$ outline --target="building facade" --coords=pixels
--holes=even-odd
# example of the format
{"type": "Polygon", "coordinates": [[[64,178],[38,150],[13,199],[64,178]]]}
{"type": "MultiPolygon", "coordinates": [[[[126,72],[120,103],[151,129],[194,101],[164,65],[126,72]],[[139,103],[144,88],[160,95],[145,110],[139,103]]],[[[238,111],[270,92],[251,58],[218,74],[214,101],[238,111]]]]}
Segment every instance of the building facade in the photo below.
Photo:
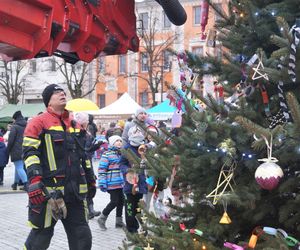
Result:
{"type": "MultiPolygon", "coordinates": [[[[220,16],[212,7],[209,8],[207,24],[205,28],[204,34],[202,34],[201,1],[185,0],[180,1],[187,14],[187,20],[185,24],[181,26],[176,26],[170,23],[161,6],[155,0],[146,0],[136,2],[137,29],[140,36],[140,51],[137,53],[130,52],[125,55],[115,56],[108,56],[101,58],[102,62],[102,69],[105,76],[104,81],[98,84],[95,95],[100,108],[108,105],[114,101],[125,92],[128,92],[132,98],[142,106],[146,107],[150,107],[154,101],[151,94],[151,90],[147,81],[149,77],[147,70],[151,63],[147,59],[143,34],[149,34],[153,28],[153,20],[155,20],[155,26],[156,32],[152,42],[158,47],[173,35],[175,38],[169,48],[177,52],[187,50],[200,56],[211,55],[218,57],[222,56],[221,44],[216,41],[216,33],[213,26],[220,16]]],[[[153,68],[154,74],[159,75],[158,81],[176,85],[179,85],[179,68],[176,56],[168,56],[167,51],[163,51],[162,55],[158,55],[161,59],[160,63],[161,67],[153,68]]],[[[167,89],[164,84],[160,85],[155,97],[156,101],[160,102],[167,89]]],[[[213,0],[217,7],[226,11],[228,4],[228,0],[213,0]]],[[[206,81],[212,81],[209,76],[206,81]]],[[[209,83],[206,88],[209,92],[209,83]]]]}
{"type": "MultiPolygon", "coordinates": [[[[58,57],[43,57],[45,58],[32,59],[30,60],[16,61],[8,63],[9,69],[5,69],[3,61],[0,61],[0,80],[4,84],[7,82],[6,75],[8,75],[10,82],[16,81],[20,89],[20,93],[18,96],[18,104],[42,103],[42,92],[46,86],[53,83],[61,86],[65,89],[68,99],[72,99],[70,93],[68,90],[67,81],[71,82],[76,79],[66,79],[66,76],[59,70],[59,66],[63,64],[63,60],[58,57]],[[18,76],[16,74],[16,68],[18,63],[22,63],[22,68],[18,76]]],[[[89,63],[83,79],[83,93],[87,93],[91,88],[93,91],[84,97],[95,102],[96,101],[94,87],[94,83],[102,79],[102,77],[98,70],[98,58],[89,63]]],[[[72,70],[76,73],[78,77],[81,77],[83,62],[79,62],[74,65],[67,64],[67,68],[66,70],[69,74],[72,70]]],[[[7,104],[7,99],[3,94],[4,90],[2,86],[0,86],[0,108],[6,104],[7,104]]]]}

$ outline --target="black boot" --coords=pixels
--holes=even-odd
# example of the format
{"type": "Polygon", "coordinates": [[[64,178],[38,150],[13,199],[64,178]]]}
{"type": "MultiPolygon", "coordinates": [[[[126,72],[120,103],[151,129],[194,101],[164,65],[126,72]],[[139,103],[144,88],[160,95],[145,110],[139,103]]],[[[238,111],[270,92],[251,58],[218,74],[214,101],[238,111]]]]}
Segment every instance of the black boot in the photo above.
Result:
{"type": "Polygon", "coordinates": [[[19,187],[21,188],[19,189],[27,192],[28,188],[28,184],[29,183],[25,182],[23,187],[19,187]]]}
{"type": "Polygon", "coordinates": [[[18,183],[17,185],[17,183],[13,183],[11,186],[12,190],[17,190],[18,183]]]}
{"type": "Polygon", "coordinates": [[[89,219],[93,219],[95,217],[100,215],[102,213],[99,211],[95,211],[94,208],[93,204],[89,204],[88,206],[89,214],[89,219]]]}

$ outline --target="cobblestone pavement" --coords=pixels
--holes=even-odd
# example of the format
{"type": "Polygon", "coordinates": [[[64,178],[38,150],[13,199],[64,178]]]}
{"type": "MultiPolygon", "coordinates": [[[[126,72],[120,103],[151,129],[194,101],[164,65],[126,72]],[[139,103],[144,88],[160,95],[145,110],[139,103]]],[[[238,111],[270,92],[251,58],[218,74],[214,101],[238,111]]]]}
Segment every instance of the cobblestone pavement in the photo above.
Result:
{"type": "MultiPolygon", "coordinates": [[[[14,167],[12,166],[6,166],[4,174],[4,186],[0,187],[0,221],[1,219],[0,228],[0,249],[7,250],[19,250],[23,249],[23,245],[29,233],[30,229],[27,225],[27,207],[28,197],[26,193],[22,191],[11,191],[10,185],[13,183],[14,167]]],[[[117,229],[114,227],[115,219],[115,209],[108,218],[107,223],[108,230],[104,232],[99,229],[96,218],[90,220],[89,224],[92,232],[93,242],[92,250],[116,250],[122,246],[122,242],[125,238],[125,232],[121,229],[117,229]]],[[[67,238],[61,222],[58,222],[55,228],[55,232],[50,245],[49,250],[68,250],[67,238]]],[[[98,190],[94,201],[96,210],[102,211],[108,202],[110,197],[107,193],[103,193],[98,190]]],[[[97,163],[93,165],[97,166],[97,163]]]]}

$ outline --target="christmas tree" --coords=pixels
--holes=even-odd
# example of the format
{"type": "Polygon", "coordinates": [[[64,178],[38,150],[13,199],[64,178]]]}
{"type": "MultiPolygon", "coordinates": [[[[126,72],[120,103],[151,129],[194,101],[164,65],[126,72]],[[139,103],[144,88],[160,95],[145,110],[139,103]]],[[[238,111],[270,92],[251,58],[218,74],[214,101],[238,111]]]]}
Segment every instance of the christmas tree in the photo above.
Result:
{"type": "Polygon", "coordinates": [[[147,154],[147,167],[150,174],[163,179],[169,176],[174,166],[178,169],[172,188],[177,200],[171,205],[166,205],[165,216],[160,213],[150,213],[143,208],[140,218],[143,233],[132,235],[128,234],[129,240],[139,249],[248,249],[299,249],[300,231],[299,195],[300,131],[300,107],[299,103],[300,83],[300,18],[300,8],[299,1],[293,0],[280,1],[264,0],[242,1],[230,1],[228,12],[216,9],[223,18],[216,23],[217,39],[224,48],[223,52],[224,58],[218,62],[215,58],[199,58],[187,52],[189,67],[200,76],[213,73],[219,80],[215,87],[215,94],[207,97],[198,96],[206,105],[205,111],[200,111],[188,97],[184,98],[184,108],[183,122],[176,134],[163,131],[172,143],[161,143],[161,138],[156,138],[160,143],[158,147],[147,154]]]}

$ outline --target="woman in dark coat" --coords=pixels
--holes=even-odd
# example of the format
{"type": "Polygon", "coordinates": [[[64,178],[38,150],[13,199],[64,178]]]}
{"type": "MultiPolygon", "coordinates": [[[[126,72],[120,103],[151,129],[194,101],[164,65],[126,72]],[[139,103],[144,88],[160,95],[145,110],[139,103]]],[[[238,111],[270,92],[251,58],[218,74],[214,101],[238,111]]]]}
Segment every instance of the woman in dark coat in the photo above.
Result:
{"type": "Polygon", "coordinates": [[[15,178],[14,183],[12,186],[13,190],[16,190],[19,180],[21,180],[24,185],[24,189],[26,189],[27,183],[27,177],[26,173],[24,169],[24,163],[22,157],[22,152],[23,136],[25,128],[27,124],[27,123],[25,119],[22,115],[21,111],[16,111],[13,115],[14,122],[12,126],[11,127],[10,133],[8,139],[7,149],[9,156],[10,154],[11,160],[15,166],[15,178]]]}

